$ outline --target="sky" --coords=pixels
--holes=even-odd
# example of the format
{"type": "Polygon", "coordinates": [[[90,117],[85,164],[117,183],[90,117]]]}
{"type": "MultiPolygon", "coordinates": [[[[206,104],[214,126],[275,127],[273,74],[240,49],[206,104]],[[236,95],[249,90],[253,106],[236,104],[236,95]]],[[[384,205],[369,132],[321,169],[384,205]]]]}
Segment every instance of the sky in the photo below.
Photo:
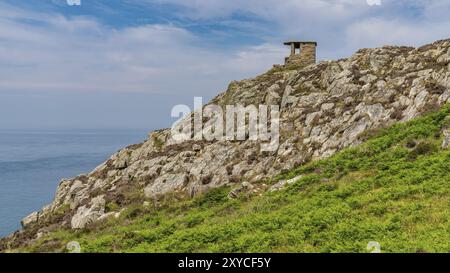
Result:
{"type": "Polygon", "coordinates": [[[170,117],[171,108],[178,104],[193,105],[193,96],[202,96],[205,102],[225,90],[230,81],[252,77],[267,70],[277,63],[281,63],[290,50],[281,43],[286,40],[313,40],[318,42],[318,59],[324,60],[348,57],[360,48],[394,45],[420,46],[450,36],[450,0],[381,0],[379,5],[368,5],[374,0],[131,0],[0,0],[0,129],[55,129],[134,128],[153,129],[169,127],[174,120],[170,117]],[[79,1],[81,5],[69,5],[79,1]]]}

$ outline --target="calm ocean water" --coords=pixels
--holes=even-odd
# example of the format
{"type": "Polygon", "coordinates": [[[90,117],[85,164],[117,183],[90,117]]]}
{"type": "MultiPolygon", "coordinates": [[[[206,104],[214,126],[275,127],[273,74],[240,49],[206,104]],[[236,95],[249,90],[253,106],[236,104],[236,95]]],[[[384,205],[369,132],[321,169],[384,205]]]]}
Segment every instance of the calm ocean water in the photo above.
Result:
{"type": "Polygon", "coordinates": [[[70,178],[82,173],[88,173],[119,149],[132,144],[141,142],[147,137],[147,131],[143,130],[66,130],[44,131],[12,130],[0,131],[0,237],[5,236],[20,228],[20,219],[32,212],[38,210],[53,200],[56,188],[62,178],[70,178]]]}

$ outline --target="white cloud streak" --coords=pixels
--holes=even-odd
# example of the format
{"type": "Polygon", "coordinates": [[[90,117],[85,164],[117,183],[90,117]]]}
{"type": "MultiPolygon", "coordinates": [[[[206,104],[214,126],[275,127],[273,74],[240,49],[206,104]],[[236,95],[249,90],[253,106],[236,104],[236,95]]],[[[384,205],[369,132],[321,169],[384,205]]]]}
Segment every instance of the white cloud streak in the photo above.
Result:
{"type": "Polygon", "coordinates": [[[309,39],[319,41],[319,58],[326,59],[344,57],[361,47],[370,47],[392,44],[418,45],[446,37],[450,24],[449,9],[450,1],[425,1],[385,0],[381,7],[369,7],[365,0],[245,0],[146,0],[150,2],[174,4],[186,8],[179,16],[201,23],[205,20],[227,21],[234,14],[239,12],[251,14],[270,23],[273,29],[260,45],[244,45],[225,50],[202,45],[202,38],[181,27],[158,24],[117,29],[102,24],[92,18],[78,17],[67,18],[62,15],[27,11],[5,4],[0,4],[0,90],[105,91],[165,93],[176,94],[189,92],[196,95],[215,94],[231,80],[251,76],[268,69],[273,63],[281,63],[287,51],[280,43],[285,39],[309,39]]]}
{"type": "Polygon", "coordinates": [[[80,17],[69,19],[60,15],[51,15],[21,11],[10,6],[2,5],[0,16],[0,90],[67,91],[105,91],[167,93],[189,92],[196,94],[218,93],[218,87],[224,88],[227,82],[238,77],[249,76],[269,68],[268,64],[281,61],[283,55],[282,48],[264,44],[254,47],[242,47],[235,51],[223,52],[199,46],[201,39],[184,29],[168,25],[146,25],[121,29],[116,29],[99,24],[96,20],[80,17]]]}

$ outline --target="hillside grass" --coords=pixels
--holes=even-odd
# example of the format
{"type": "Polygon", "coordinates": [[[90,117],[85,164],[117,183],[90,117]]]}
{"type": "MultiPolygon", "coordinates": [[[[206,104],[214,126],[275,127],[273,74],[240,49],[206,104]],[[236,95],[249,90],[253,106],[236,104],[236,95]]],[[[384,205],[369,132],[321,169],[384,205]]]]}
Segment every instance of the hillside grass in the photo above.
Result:
{"type": "Polygon", "coordinates": [[[346,149],[330,158],[308,164],[274,179],[274,181],[304,175],[297,182],[280,191],[254,196],[243,195],[233,201],[227,198],[228,188],[216,189],[199,198],[165,205],[161,208],[146,208],[139,204],[130,207],[117,219],[102,223],[82,231],[61,230],[44,237],[28,247],[17,251],[43,252],[48,251],[65,251],[65,245],[70,241],[79,241],[83,252],[367,252],[368,241],[380,242],[382,252],[450,252],[450,150],[441,150],[442,128],[450,125],[450,106],[447,105],[439,111],[407,123],[399,124],[375,133],[368,141],[358,147],[346,149]]]}

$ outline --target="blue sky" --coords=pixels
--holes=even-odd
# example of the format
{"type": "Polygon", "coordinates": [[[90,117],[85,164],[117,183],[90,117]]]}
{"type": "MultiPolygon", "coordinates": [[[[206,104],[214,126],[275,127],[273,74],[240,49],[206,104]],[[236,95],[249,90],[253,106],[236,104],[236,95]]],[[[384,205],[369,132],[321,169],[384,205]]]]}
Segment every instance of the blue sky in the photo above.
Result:
{"type": "Polygon", "coordinates": [[[349,56],[359,48],[380,46],[388,44],[417,46],[450,36],[450,0],[384,0],[380,6],[369,6],[365,0],[118,0],[81,0],[81,6],[69,6],[66,0],[0,0],[0,128],[155,128],[171,126],[170,110],[172,106],[181,103],[192,104],[193,96],[202,96],[207,100],[224,90],[230,81],[254,76],[281,62],[289,50],[282,45],[283,40],[299,39],[319,41],[318,59],[334,59],[349,56]]]}

